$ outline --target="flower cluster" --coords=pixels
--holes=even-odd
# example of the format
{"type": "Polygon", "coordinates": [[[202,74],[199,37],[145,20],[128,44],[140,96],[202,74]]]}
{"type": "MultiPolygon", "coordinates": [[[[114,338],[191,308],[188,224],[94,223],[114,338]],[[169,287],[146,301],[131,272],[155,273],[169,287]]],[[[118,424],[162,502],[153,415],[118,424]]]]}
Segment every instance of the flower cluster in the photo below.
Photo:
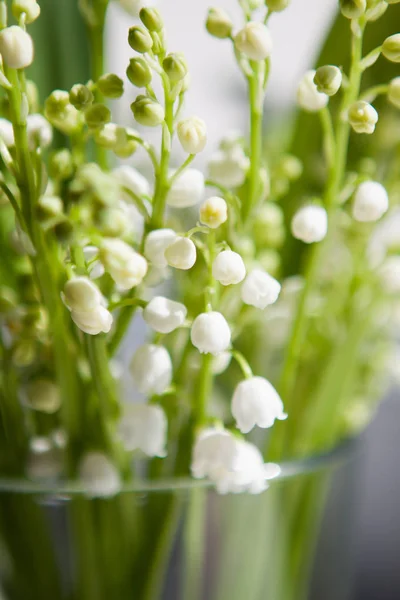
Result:
{"type": "MultiPolygon", "coordinates": [[[[30,455],[28,473],[35,477],[78,476],[90,496],[111,496],[119,492],[131,460],[163,459],[163,474],[172,475],[177,467],[196,478],[210,480],[219,493],[262,492],[281,469],[265,460],[257,439],[272,460],[321,449],[356,430],[358,399],[371,393],[379,368],[369,364],[370,349],[390,345],[391,335],[384,316],[394,313],[395,296],[400,290],[399,244],[388,232],[398,198],[396,158],[388,169],[379,169],[376,156],[352,164],[347,150],[358,134],[371,135],[385,126],[385,113],[372,105],[378,95],[386,95],[392,112],[400,107],[400,78],[363,90],[362,75],[380,56],[393,63],[400,63],[400,37],[395,33],[364,57],[362,44],[365,27],[394,2],[342,1],[343,19],[349,19],[353,50],[349,73],[333,63],[306,72],[297,87],[298,112],[306,111],[297,124],[300,140],[308,135],[302,124],[320,120],[323,142],[303,156],[283,139],[275,150],[263,142],[263,105],[274,47],[268,21],[290,6],[290,0],[241,0],[243,19],[239,24],[217,6],[208,11],[205,25],[214,42],[230,44],[249,91],[250,137],[234,132],[226,134],[217,148],[208,148],[206,119],[185,113],[185,98],[190,88],[190,72],[184,54],[170,50],[162,16],[157,9],[137,0],[120,0],[119,4],[137,18],[127,33],[131,56],[119,73],[105,73],[98,59],[90,78],[65,90],[54,90],[40,107],[37,88],[24,74],[34,59],[34,44],[28,28],[41,14],[36,0],[12,0],[13,24],[0,23],[0,84],[4,90],[0,123],[0,225],[10,238],[6,256],[10,283],[0,282],[1,337],[5,363],[15,370],[6,390],[17,389],[15,407],[31,416],[19,419],[30,455]],[[129,363],[129,391],[125,399],[115,358],[131,329],[136,346],[129,363]],[[120,126],[107,100],[130,96],[132,123],[120,126]],[[145,174],[133,166],[136,153],[143,153],[152,171],[145,174]],[[66,146],[52,151],[53,129],[69,138],[66,146]],[[147,127],[160,131],[158,148],[146,139],[147,127]],[[210,150],[204,173],[196,164],[197,154],[210,150]],[[147,338],[141,340],[134,316],[141,318],[147,338]],[[175,158],[176,148],[185,156],[180,164],[175,158]],[[229,402],[220,401],[219,389],[229,396],[229,402]],[[295,414],[292,424],[280,423],[295,414]]],[[[78,4],[98,53],[107,4],[84,1],[78,4]]]]}

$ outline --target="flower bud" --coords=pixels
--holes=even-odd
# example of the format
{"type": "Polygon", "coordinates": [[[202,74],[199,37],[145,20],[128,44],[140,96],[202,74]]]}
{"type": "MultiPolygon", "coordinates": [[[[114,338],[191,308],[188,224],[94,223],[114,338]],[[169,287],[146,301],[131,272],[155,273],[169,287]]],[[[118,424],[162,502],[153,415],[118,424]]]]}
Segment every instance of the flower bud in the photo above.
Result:
{"type": "Polygon", "coordinates": [[[102,296],[97,286],[86,277],[81,276],[70,279],[65,285],[62,297],[64,302],[69,309],[84,312],[88,312],[95,309],[98,305],[102,303],[102,296]]]}
{"type": "Polygon", "coordinates": [[[140,450],[146,455],[151,457],[155,456],[163,458],[167,455],[165,447],[167,440],[167,419],[165,413],[161,407],[157,405],[149,405],[134,403],[125,406],[122,417],[118,425],[118,435],[126,451],[140,450]]]}
{"type": "Polygon", "coordinates": [[[53,137],[53,131],[51,126],[47,119],[40,114],[32,114],[27,116],[27,133],[29,146],[32,151],[38,147],[43,148],[47,147],[52,143],[53,137]]]}
{"type": "Polygon", "coordinates": [[[340,88],[342,83],[342,74],[341,70],[337,67],[333,65],[326,65],[318,68],[314,77],[314,82],[317,88],[318,92],[323,93],[329,96],[332,96],[336,94],[340,88]]]}
{"type": "Polygon", "coordinates": [[[13,147],[15,142],[14,139],[14,135],[12,123],[6,119],[0,117],[0,137],[4,143],[8,148],[13,147]]]}
{"type": "Polygon", "coordinates": [[[82,460],[79,466],[79,479],[81,480],[86,495],[92,498],[107,498],[115,496],[121,490],[121,480],[116,468],[107,456],[99,452],[88,452],[82,460]]]}
{"type": "Polygon", "coordinates": [[[8,67],[14,69],[20,69],[28,67],[32,64],[34,56],[34,51],[33,42],[31,36],[19,26],[10,26],[0,31],[0,51],[4,64],[8,67]]]}
{"type": "Polygon", "coordinates": [[[94,129],[99,128],[103,126],[110,121],[111,117],[111,113],[107,106],[103,104],[98,103],[90,105],[85,111],[84,116],[86,123],[90,129],[94,129]]]}
{"type": "Polygon", "coordinates": [[[40,7],[36,0],[13,0],[12,5],[12,12],[15,18],[19,20],[22,14],[25,13],[25,23],[29,24],[35,21],[39,17],[40,13],[40,7]]]}
{"type": "Polygon", "coordinates": [[[328,219],[326,211],[323,207],[313,205],[309,205],[301,208],[296,212],[292,220],[291,226],[291,230],[294,237],[306,243],[313,243],[322,241],[326,237],[328,226],[328,219]]]}
{"type": "Polygon", "coordinates": [[[228,250],[226,250],[219,253],[212,265],[212,276],[224,286],[240,283],[246,276],[246,269],[242,258],[238,253],[228,250]]]}
{"type": "Polygon", "coordinates": [[[392,62],[399,63],[400,61],[400,34],[395,34],[387,38],[386,38],[382,46],[382,53],[388,60],[392,62]]]}
{"type": "Polygon", "coordinates": [[[258,22],[248,22],[237,34],[234,39],[236,49],[252,60],[264,60],[270,56],[272,49],[272,40],[268,27],[262,23],[258,22]]]}
{"type": "Polygon", "coordinates": [[[329,98],[325,93],[320,93],[317,88],[314,82],[314,78],[317,71],[311,70],[304,75],[297,88],[297,102],[302,109],[308,112],[316,112],[322,109],[328,104],[329,98]]]}
{"type": "Polygon", "coordinates": [[[165,255],[166,248],[176,239],[177,235],[172,229],[158,229],[150,232],[146,237],[144,247],[144,254],[148,260],[152,263],[153,266],[160,268],[165,268],[168,264],[165,255]]]}
{"type": "Polygon", "coordinates": [[[359,17],[365,12],[366,8],[366,0],[340,0],[340,8],[342,13],[346,18],[350,19],[354,19],[359,17]]]}
{"type": "Polygon", "coordinates": [[[214,37],[222,39],[229,38],[231,34],[233,27],[233,23],[231,19],[227,13],[223,9],[219,8],[210,8],[208,12],[206,23],[206,28],[209,33],[214,37]]]}
{"type": "Polygon", "coordinates": [[[171,384],[172,378],[172,364],[170,356],[167,350],[162,346],[151,344],[144,344],[138,348],[132,359],[130,366],[130,371],[132,376],[139,391],[147,395],[151,395],[156,394],[161,396],[171,384]]]}
{"type": "Polygon", "coordinates": [[[182,303],[176,302],[161,296],[155,296],[147,305],[143,312],[143,317],[146,323],[154,330],[160,333],[167,334],[182,326],[186,318],[187,313],[187,309],[182,303]]]}
{"type": "Polygon", "coordinates": [[[151,83],[152,79],[152,73],[150,68],[146,60],[142,57],[136,57],[131,59],[128,67],[126,71],[126,74],[130,82],[134,85],[138,87],[145,87],[151,83]]]}
{"type": "Polygon", "coordinates": [[[64,133],[70,135],[78,130],[82,124],[82,116],[69,101],[69,96],[68,92],[61,90],[54,90],[45,101],[45,115],[52,125],[64,133]]]}
{"type": "Polygon", "coordinates": [[[115,123],[106,123],[103,127],[98,129],[94,131],[93,137],[97,145],[112,150],[117,144],[117,135],[119,128],[115,123]]]}
{"type": "Polygon", "coordinates": [[[205,185],[204,175],[197,169],[188,168],[183,171],[174,181],[167,195],[166,201],[169,206],[177,208],[185,208],[193,206],[199,203],[204,195],[205,185]]]}
{"type": "Polygon", "coordinates": [[[361,222],[373,222],[379,220],[387,211],[389,207],[389,198],[386,190],[380,183],[372,181],[365,181],[358,186],[355,195],[352,209],[352,213],[355,220],[361,222]]]}
{"type": "Polygon", "coordinates": [[[25,394],[26,403],[33,409],[45,413],[52,414],[58,411],[61,406],[61,397],[58,386],[51,380],[42,378],[31,381],[26,387],[25,394]]]}
{"type": "Polygon", "coordinates": [[[151,127],[155,127],[161,124],[164,120],[165,115],[163,107],[156,101],[144,95],[139,95],[131,105],[131,109],[135,119],[139,124],[151,127]]]}
{"type": "Polygon", "coordinates": [[[350,106],[348,112],[348,119],[353,129],[356,133],[372,134],[374,130],[379,117],[377,112],[372,105],[364,101],[357,101],[350,106]]]}
{"type": "Polygon", "coordinates": [[[146,53],[151,49],[153,45],[153,41],[151,36],[149,32],[144,28],[140,26],[134,26],[129,29],[128,38],[128,42],[131,48],[139,53],[146,53]]]}
{"type": "Polygon", "coordinates": [[[150,186],[148,181],[139,171],[132,167],[127,165],[124,165],[113,169],[112,174],[122,188],[126,188],[131,191],[136,195],[140,197],[149,196],[150,194],[150,186]]]}
{"type": "Polygon", "coordinates": [[[104,266],[105,270],[109,272],[111,276],[120,289],[127,290],[139,285],[143,280],[147,272],[147,262],[144,257],[139,254],[123,241],[118,239],[113,239],[104,239],[100,248],[100,252],[99,257],[104,266]]]}
{"type": "Polygon", "coordinates": [[[227,221],[228,217],[228,207],[226,202],[223,198],[216,196],[211,197],[204,201],[200,207],[200,222],[205,225],[206,225],[212,229],[216,229],[225,222],[227,221]]]}
{"type": "Polygon", "coordinates": [[[191,343],[202,353],[209,353],[216,355],[227,350],[230,346],[231,342],[231,332],[228,324],[221,312],[211,311],[212,312],[203,313],[197,316],[192,324],[191,333],[191,343]]]}
{"type": "Polygon", "coordinates": [[[269,10],[275,12],[280,12],[287,8],[289,5],[291,0],[265,0],[266,5],[269,10]]]}
{"type": "Polygon", "coordinates": [[[119,98],[123,95],[124,89],[124,84],[122,79],[115,74],[109,73],[101,76],[97,82],[97,87],[101,94],[108,98],[119,98]]]}
{"type": "Polygon", "coordinates": [[[176,83],[182,81],[188,73],[188,69],[186,61],[184,55],[180,53],[171,53],[165,57],[162,64],[165,72],[169,78],[172,83],[176,83]]]}
{"type": "Polygon", "coordinates": [[[69,101],[77,110],[81,110],[86,108],[92,104],[93,100],[93,94],[86,85],[80,84],[75,84],[71,89],[69,96],[69,101]]]}
{"type": "Polygon", "coordinates": [[[160,13],[156,8],[152,7],[145,7],[140,10],[139,16],[142,22],[149,31],[153,31],[157,32],[162,30],[164,25],[162,17],[160,13]]]}
{"type": "Polygon", "coordinates": [[[190,117],[180,121],[177,126],[177,132],[179,140],[185,152],[192,154],[200,153],[205,147],[207,140],[207,133],[205,121],[195,116],[194,117],[190,117]]]}
{"type": "Polygon", "coordinates": [[[285,420],[287,416],[283,409],[283,403],[278,393],[269,381],[263,377],[253,376],[239,383],[236,388],[232,400],[232,414],[236,421],[236,425],[243,434],[247,434],[257,425],[261,428],[271,428],[276,420],[285,420]]]}
{"type": "Polygon", "coordinates": [[[392,79],[389,84],[388,95],[388,99],[396,108],[400,109],[400,77],[395,77],[397,78],[392,79]]]}
{"type": "Polygon", "coordinates": [[[169,266],[183,270],[188,270],[193,267],[196,261],[196,246],[191,239],[177,236],[173,242],[167,247],[164,254],[169,266]]]}
{"type": "Polygon", "coordinates": [[[62,181],[68,179],[72,176],[74,167],[73,160],[71,152],[67,149],[63,149],[55,152],[51,157],[49,163],[49,174],[53,179],[62,181]]]}
{"type": "Polygon", "coordinates": [[[275,303],[280,293],[281,287],[278,281],[266,272],[259,269],[255,269],[247,275],[241,289],[241,298],[244,303],[263,310],[268,306],[275,303]]]}

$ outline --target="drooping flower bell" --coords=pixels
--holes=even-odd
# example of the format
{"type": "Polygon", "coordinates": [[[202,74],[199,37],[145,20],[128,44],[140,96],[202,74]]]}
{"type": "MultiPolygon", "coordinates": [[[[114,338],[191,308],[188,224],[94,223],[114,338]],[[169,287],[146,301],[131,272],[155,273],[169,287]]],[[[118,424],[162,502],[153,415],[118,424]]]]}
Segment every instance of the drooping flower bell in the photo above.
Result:
{"type": "Polygon", "coordinates": [[[124,447],[127,451],[141,450],[145,454],[150,457],[165,457],[167,453],[165,447],[167,439],[167,419],[164,411],[159,405],[151,404],[152,405],[132,403],[124,406],[123,414],[118,425],[118,435],[121,440],[124,447]]]}
{"type": "Polygon", "coordinates": [[[130,371],[139,391],[145,394],[150,395],[154,394],[161,395],[170,386],[172,379],[172,364],[170,356],[168,352],[163,346],[152,344],[144,344],[137,349],[130,364],[130,371]]]}
{"type": "Polygon", "coordinates": [[[194,117],[190,117],[180,121],[177,126],[177,132],[179,140],[186,153],[193,154],[198,154],[204,150],[207,140],[207,131],[205,122],[201,119],[195,116],[194,117]]]}
{"type": "Polygon", "coordinates": [[[306,243],[313,243],[322,241],[326,236],[328,228],[328,219],[326,210],[322,207],[314,205],[306,205],[298,210],[293,217],[291,225],[291,230],[294,237],[306,243]]]}
{"type": "Polygon", "coordinates": [[[385,214],[389,207],[389,198],[386,190],[380,183],[372,181],[365,181],[359,185],[355,193],[352,210],[352,214],[355,220],[362,222],[373,222],[378,220],[385,214]]]}
{"type": "Polygon", "coordinates": [[[198,436],[194,446],[191,467],[192,476],[198,479],[207,478],[211,480],[220,494],[248,492],[252,494],[259,494],[268,488],[268,480],[278,476],[280,472],[279,466],[272,463],[264,463],[262,455],[256,446],[243,440],[238,439],[225,429],[210,428],[202,431],[198,436]]]}
{"type": "Polygon", "coordinates": [[[283,403],[278,393],[269,381],[262,377],[255,376],[244,380],[237,385],[232,400],[232,413],[236,421],[236,424],[242,433],[248,433],[257,425],[261,428],[270,428],[274,424],[275,420],[283,420],[287,418],[287,414],[283,411],[283,403]]]}
{"type": "Polygon", "coordinates": [[[147,260],[122,240],[111,238],[105,238],[102,242],[99,256],[102,263],[120,289],[126,290],[139,285],[143,280],[147,272],[147,260]]]}
{"type": "Polygon", "coordinates": [[[192,268],[196,261],[197,254],[195,245],[191,239],[177,236],[167,247],[164,254],[168,265],[177,269],[188,270],[192,268]]]}
{"type": "Polygon", "coordinates": [[[231,341],[231,332],[228,324],[225,318],[220,312],[212,311],[200,314],[195,319],[192,325],[191,332],[191,340],[193,345],[202,353],[210,353],[216,356],[229,348],[231,341]]]}
{"type": "Polygon", "coordinates": [[[226,250],[219,253],[215,259],[212,266],[212,271],[213,277],[223,285],[225,286],[239,283],[246,277],[246,269],[242,257],[237,253],[230,250],[226,250]]]}
{"type": "Polygon", "coordinates": [[[308,112],[316,112],[324,108],[328,103],[329,97],[324,93],[319,92],[315,83],[314,80],[316,74],[316,70],[310,70],[304,75],[299,84],[297,91],[297,102],[302,109],[308,112]]]}
{"type": "Polygon", "coordinates": [[[264,60],[270,56],[272,49],[272,39],[268,27],[262,23],[250,21],[237,33],[234,39],[234,42],[236,49],[250,59],[255,61],[264,60]]]}
{"type": "Polygon", "coordinates": [[[264,309],[268,306],[275,303],[278,298],[281,288],[281,286],[278,281],[266,272],[259,269],[255,269],[247,275],[241,289],[241,298],[244,303],[260,309],[264,309]]]}
{"type": "Polygon", "coordinates": [[[200,202],[203,196],[205,188],[205,184],[204,175],[197,169],[188,168],[175,179],[167,195],[167,205],[176,208],[185,208],[193,206],[200,202]]]}
{"type": "Polygon", "coordinates": [[[31,65],[33,61],[34,53],[33,41],[30,35],[19,26],[13,25],[0,31],[0,51],[4,64],[8,67],[14,69],[22,69],[31,65]]]}
{"type": "Polygon", "coordinates": [[[143,315],[145,322],[154,330],[160,333],[166,334],[171,332],[183,325],[187,314],[187,309],[183,304],[161,296],[157,296],[152,298],[144,310],[143,315]]]}
{"type": "Polygon", "coordinates": [[[115,466],[105,454],[93,451],[86,454],[83,458],[79,466],[79,478],[84,488],[85,493],[90,497],[103,497],[105,498],[114,496],[121,490],[121,480],[118,472],[115,466]]]}
{"type": "Polygon", "coordinates": [[[157,268],[164,268],[168,266],[167,260],[165,257],[165,249],[178,237],[174,230],[166,228],[152,230],[146,237],[144,247],[144,253],[147,259],[157,268]]]}

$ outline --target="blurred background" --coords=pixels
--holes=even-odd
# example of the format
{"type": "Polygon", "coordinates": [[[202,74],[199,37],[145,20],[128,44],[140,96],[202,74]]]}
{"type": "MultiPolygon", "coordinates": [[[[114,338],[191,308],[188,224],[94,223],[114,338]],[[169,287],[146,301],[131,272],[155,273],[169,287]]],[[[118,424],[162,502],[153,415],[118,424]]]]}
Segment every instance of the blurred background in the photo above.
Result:
{"type": "MultiPolygon", "coordinates": [[[[352,472],[348,476],[356,478],[356,493],[355,498],[357,519],[352,550],[356,556],[357,572],[352,600],[398,600],[400,596],[400,467],[400,403],[399,392],[393,388],[384,401],[376,417],[363,437],[352,472]]],[[[158,0],[157,4],[163,10],[171,51],[184,51],[193,77],[185,111],[187,115],[196,114],[206,121],[209,133],[209,141],[206,152],[197,159],[196,165],[201,166],[216,146],[220,137],[231,130],[246,130],[247,110],[245,102],[245,86],[232,58],[230,44],[210,38],[205,31],[204,18],[210,5],[208,0],[158,0]]],[[[323,40],[332,23],[337,6],[337,0],[293,0],[288,10],[271,19],[271,29],[274,40],[274,47],[271,76],[266,106],[266,128],[284,113],[286,119],[294,106],[297,83],[304,71],[313,66],[323,40]]],[[[44,89],[52,90],[56,78],[58,87],[66,89],[77,79],[77,72],[72,76],[70,68],[77,56],[83,82],[87,59],[86,49],[79,46],[75,28],[77,22],[69,19],[70,3],[77,0],[48,0],[46,10],[51,22],[40,19],[42,27],[46,27],[46,36],[38,34],[38,52],[49,53],[49,35],[54,37],[54,54],[48,58],[49,69],[40,73],[44,89]],[[61,34],[69,41],[68,53],[65,58],[55,56],[61,34]]],[[[130,55],[126,32],[133,20],[114,1],[111,5],[107,33],[108,61],[107,69],[123,76],[130,55]]],[[[125,124],[133,124],[128,102],[114,106],[114,118],[125,124]]],[[[232,16],[239,15],[236,0],[218,0],[217,5],[226,9],[232,16]]],[[[145,157],[134,156],[135,165],[146,169],[145,157]]],[[[399,27],[394,21],[391,33],[398,33],[399,27]]],[[[337,50],[343,54],[342,44],[338,37],[337,50]]]]}

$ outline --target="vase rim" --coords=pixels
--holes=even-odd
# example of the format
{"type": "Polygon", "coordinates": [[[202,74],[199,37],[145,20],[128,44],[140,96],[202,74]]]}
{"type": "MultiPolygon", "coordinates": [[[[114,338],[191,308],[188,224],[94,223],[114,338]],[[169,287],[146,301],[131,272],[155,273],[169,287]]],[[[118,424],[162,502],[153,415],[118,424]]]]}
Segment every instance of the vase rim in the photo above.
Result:
{"type": "MultiPolygon", "coordinates": [[[[347,462],[353,455],[358,438],[348,438],[329,451],[321,452],[311,456],[279,463],[280,473],[274,478],[274,482],[283,481],[301,476],[334,469],[347,462]]],[[[0,476],[0,492],[36,495],[56,496],[58,500],[67,500],[72,496],[88,495],[84,486],[78,481],[59,480],[45,481],[36,481],[25,478],[6,478],[0,476]]],[[[138,479],[130,483],[125,483],[118,494],[133,493],[140,494],[187,491],[202,488],[213,488],[212,483],[208,480],[198,480],[188,477],[178,477],[155,480],[138,479]]]]}

